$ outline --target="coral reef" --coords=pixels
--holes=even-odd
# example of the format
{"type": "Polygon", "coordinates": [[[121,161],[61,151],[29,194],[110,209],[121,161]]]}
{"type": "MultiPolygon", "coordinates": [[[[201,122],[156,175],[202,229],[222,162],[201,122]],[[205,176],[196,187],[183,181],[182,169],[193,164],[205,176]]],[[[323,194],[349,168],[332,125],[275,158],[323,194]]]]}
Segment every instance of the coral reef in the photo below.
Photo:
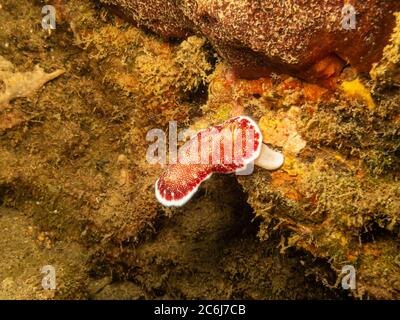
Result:
{"type": "MultiPolygon", "coordinates": [[[[64,69],[65,73],[29,95],[15,98],[0,113],[0,226],[4,231],[0,239],[0,296],[6,298],[64,299],[153,298],[200,299],[278,299],[399,298],[400,166],[399,143],[400,139],[398,65],[395,58],[399,49],[397,24],[392,35],[381,30],[376,50],[387,41],[382,60],[373,68],[372,79],[357,72],[357,59],[330,57],[322,63],[312,59],[300,66],[302,70],[314,62],[324,74],[334,75],[342,66],[341,58],[353,62],[337,77],[312,84],[285,74],[274,74],[253,80],[240,79],[229,63],[234,46],[233,59],[244,55],[253,59],[258,40],[251,44],[247,34],[231,33],[225,50],[217,38],[208,38],[225,60],[216,55],[209,43],[199,34],[170,42],[122,20],[97,2],[86,0],[56,1],[58,27],[51,34],[41,29],[38,20],[39,4],[28,0],[3,0],[0,21],[8,21],[0,31],[0,54],[20,71],[33,70],[38,63],[45,71],[64,69]],[[179,208],[163,208],[154,195],[154,185],[164,168],[146,163],[146,131],[155,128],[168,130],[168,121],[176,120],[180,129],[201,130],[241,115],[247,115],[257,122],[267,146],[286,157],[283,166],[272,173],[257,167],[251,176],[216,175],[202,184],[192,201],[179,208]],[[59,287],[53,292],[42,292],[39,269],[46,264],[56,265],[59,287]],[[357,290],[347,291],[341,289],[342,267],[351,264],[357,270],[357,290]]],[[[137,22],[150,28],[158,23],[158,33],[178,37],[189,35],[196,27],[184,19],[194,9],[189,4],[203,4],[203,26],[218,22],[207,11],[226,1],[133,1],[126,13],[138,13],[137,22]],[[159,5],[160,21],[146,19],[153,9],[150,3],[159,5]],[[184,16],[177,12],[171,26],[167,25],[173,10],[185,4],[184,16]],[[179,29],[182,21],[189,29],[179,29]]],[[[359,23],[370,17],[379,28],[392,28],[390,18],[383,24],[377,24],[389,11],[377,9],[371,17],[368,11],[383,1],[356,2],[364,12],[359,23]]],[[[267,14],[294,4],[301,1],[285,1],[267,14]]],[[[245,6],[254,1],[234,1],[245,6]]],[[[360,58],[363,47],[355,45],[360,58]]],[[[224,23],[215,33],[226,31],[224,23]]],[[[279,60],[274,67],[288,65],[279,60]]],[[[296,75],[298,70],[282,68],[296,75]]],[[[397,6],[398,1],[385,4],[397,6]]],[[[264,64],[264,58],[255,59],[264,64]]]]}
{"type": "Polygon", "coordinates": [[[65,73],[31,95],[10,100],[10,107],[1,111],[0,128],[0,226],[4,231],[1,239],[1,279],[0,296],[12,299],[43,299],[178,298],[331,298],[337,296],[305,273],[305,268],[298,268],[298,259],[304,255],[294,251],[287,255],[277,256],[274,242],[260,245],[256,236],[257,226],[251,222],[252,216],[242,192],[235,179],[227,176],[208,185],[208,196],[201,200],[204,189],[200,190],[192,206],[180,211],[161,208],[154,196],[154,183],[163,169],[145,162],[147,129],[156,127],[165,128],[169,120],[177,120],[183,129],[202,113],[201,107],[206,100],[208,76],[213,71],[214,53],[201,37],[193,37],[179,43],[167,43],[122,21],[100,6],[85,0],[56,1],[57,29],[50,33],[40,29],[38,18],[40,7],[28,0],[12,1],[2,1],[0,20],[8,22],[0,32],[0,43],[9,45],[0,47],[0,55],[23,70],[32,70],[38,63],[46,70],[64,69],[65,73]],[[48,292],[42,289],[40,267],[53,264],[57,273],[57,290],[48,292]],[[146,81],[153,81],[154,87],[145,87],[146,81]],[[253,265],[249,272],[243,262],[253,265]],[[25,12],[16,17],[15,12],[25,12]]]}

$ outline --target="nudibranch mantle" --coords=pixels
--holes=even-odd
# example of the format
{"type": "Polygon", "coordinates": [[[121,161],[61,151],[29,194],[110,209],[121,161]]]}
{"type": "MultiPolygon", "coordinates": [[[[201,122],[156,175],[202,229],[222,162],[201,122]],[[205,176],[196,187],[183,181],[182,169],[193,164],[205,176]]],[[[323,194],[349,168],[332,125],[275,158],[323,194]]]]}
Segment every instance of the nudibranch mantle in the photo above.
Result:
{"type": "Polygon", "coordinates": [[[265,153],[265,145],[262,144],[263,139],[261,131],[256,123],[250,118],[246,116],[238,116],[230,119],[219,125],[214,126],[201,131],[195,135],[183,146],[179,149],[178,158],[176,163],[169,164],[155,184],[155,192],[157,200],[163,205],[169,207],[177,207],[185,205],[197,191],[202,182],[210,178],[213,173],[221,173],[225,174],[243,171],[257,159],[261,156],[262,149],[265,153]]]}

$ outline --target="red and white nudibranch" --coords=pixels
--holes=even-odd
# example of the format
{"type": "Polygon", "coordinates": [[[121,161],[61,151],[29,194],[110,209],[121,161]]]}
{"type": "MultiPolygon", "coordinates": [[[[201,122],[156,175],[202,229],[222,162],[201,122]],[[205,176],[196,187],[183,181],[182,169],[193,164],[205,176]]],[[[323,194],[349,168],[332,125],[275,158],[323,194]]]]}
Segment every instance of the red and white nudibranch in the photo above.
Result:
{"type": "Polygon", "coordinates": [[[275,170],[282,166],[284,159],[282,154],[272,150],[262,143],[263,139],[261,131],[258,126],[251,118],[244,116],[238,116],[230,119],[219,125],[208,128],[199,132],[190,139],[184,146],[179,149],[177,162],[173,164],[169,164],[159,179],[155,182],[155,192],[157,200],[165,206],[169,207],[173,206],[177,207],[182,206],[187,203],[196,192],[201,184],[203,182],[211,177],[213,173],[221,173],[225,174],[243,171],[251,164],[255,163],[269,170],[275,170]]]}

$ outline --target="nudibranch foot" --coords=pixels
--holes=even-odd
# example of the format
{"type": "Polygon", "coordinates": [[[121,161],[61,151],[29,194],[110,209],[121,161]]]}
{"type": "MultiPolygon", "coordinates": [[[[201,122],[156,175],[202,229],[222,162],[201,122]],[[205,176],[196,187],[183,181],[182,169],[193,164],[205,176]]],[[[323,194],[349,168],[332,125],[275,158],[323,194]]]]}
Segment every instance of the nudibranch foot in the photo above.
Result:
{"type": "Polygon", "coordinates": [[[282,167],[284,163],[285,159],[284,155],[280,152],[274,150],[270,148],[265,144],[263,144],[262,147],[261,153],[257,160],[255,162],[256,165],[270,171],[273,171],[278,169],[282,167]]]}

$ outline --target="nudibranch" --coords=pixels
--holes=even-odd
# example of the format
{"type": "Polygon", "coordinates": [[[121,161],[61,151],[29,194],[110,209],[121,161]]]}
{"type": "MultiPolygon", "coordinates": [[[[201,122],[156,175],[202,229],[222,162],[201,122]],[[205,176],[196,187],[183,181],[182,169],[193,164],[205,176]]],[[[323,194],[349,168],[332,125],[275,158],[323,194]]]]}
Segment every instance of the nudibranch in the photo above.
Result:
{"type": "Polygon", "coordinates": [[[195,135],[183,146],[179,150],[176,163],[169,164],[155,184],[155,192],[157,200],[166,207],[179,207],[187,203],[197,191],[202,182],[210,178],[213,173],[229,174],[234,172],[241,173],[255,163],[269,170],[275,170],[282,166],[284,159],[282,154],[272,150],[262,143],[263,139],[261,131],[258,126],[251,118],[244,116],[238,116],[230,119],[219,125],[214,126],[199,132],[195,135]]]}

